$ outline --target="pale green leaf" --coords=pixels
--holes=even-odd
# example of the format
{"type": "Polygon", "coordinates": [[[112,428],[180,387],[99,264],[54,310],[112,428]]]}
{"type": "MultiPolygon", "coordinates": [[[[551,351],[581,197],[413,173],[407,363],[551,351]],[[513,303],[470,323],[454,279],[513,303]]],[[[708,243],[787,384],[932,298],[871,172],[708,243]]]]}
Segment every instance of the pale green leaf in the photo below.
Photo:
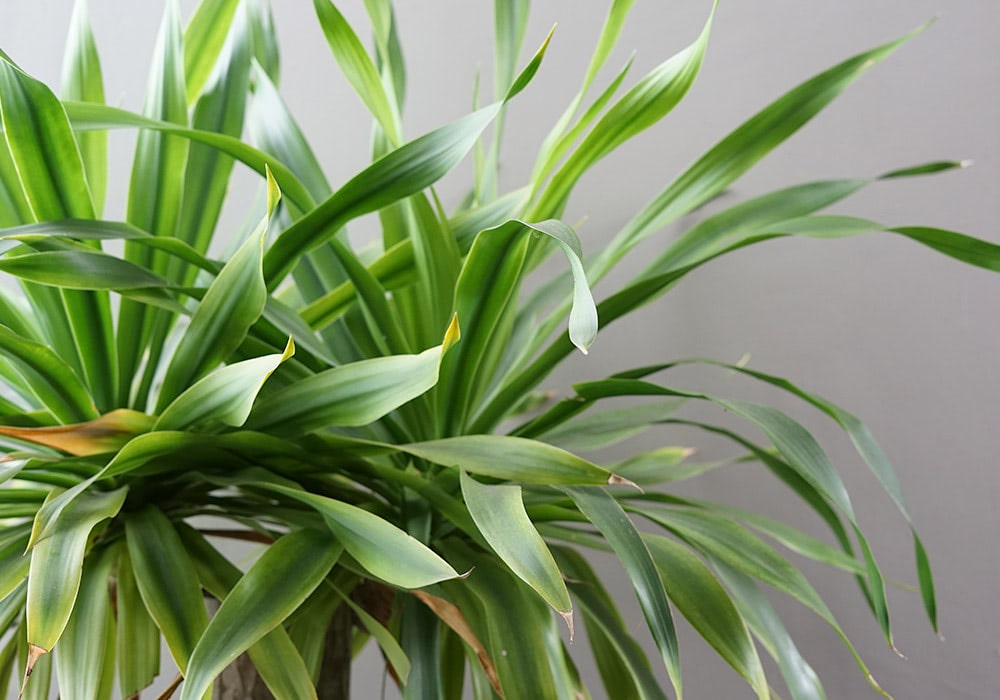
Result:
{"type": "Polygon", "coordinates": [[[271,393],[256,406],[249,419],[248,428],[283,435],[301,435],[328,426],[361,426],[376,420],[430,389],[437,381],[442,354],[458,339],[458,324],[453,322],[443,344],[418,354],[377,358],[333,368],[271,393]]]}
{"type": "MultiPolygon", "coordinates": [[[[101,65],[89,20],[87,0],[76,0],[71,18],[62,67],[62,94],[64,99],[101,103],[105,102],[101,65]]],[[[105,200],[107,185],[107,135],[102,133],[76,134],[78,145],[95,209],[99,214],[105,200]]]]}
{"type": "Polygon", "coordinates": [[[188,103],[193,103],[207,82],[214,66],[223,48],[224,42],[240,3],[239,0],[206,0],[198,4],[197,9],[184,31],[183,41],[184,51],[184,75],[187,88],[186,97],[188,103]]]}
{"type": "Polygon", "coordinates": [[[375,118],[392,147],[399,146],[402,137],[398,111],[392,92],[386,90],[375,64],[350,25],[330,0],[314,0],[314,8],[328,44],[344,76],[375,118]]]}
{"type": "Polygon", "coordinates": [[[474,480],[463,470],[461,476],[462,493],[472,518],[494,551],[507,566],[565,618],[572,634],[572,604],[562,576],[548,548],[526,513],[521,496],[521,487],[516,485],[484,485],[474,480]]]}
{"type": "Polygon", "coordinates": [[[100,522],[117,514],[124,503],[128,488],[123,487],[115,491],[101,492],[91,490],[74,500],[63,512],[64,517],[49,533],[47,537],[34,544],[31,551],[26,611],[28,641],[31,645],[49,652],[64,631],[79,590],[85,553],[92,529],[100,522]]]}
{"type": "Polygon", "coordinates": [[[166,408],[157,420],[152,429],[156,431],[179,430],[200,424],[209,424],[217,422],[238,428],[245,422],[262,386],[279,365],[294,354],[294,344],[290,338],[284,353],[269,355],[239,362],[219,369],[202,378],[185,391],[166,408]]]}
{"type": "Polygon", "coordinates": [[[541,442],[510,436],[484,435],[469,435],[395,446],[399,450],[442,466],[458,468],[477,475],[508,480],[516,483],[548,485],[563,484],[598,484],[619,483],[617,477],[600,467],[561,449],[541,442]]]}

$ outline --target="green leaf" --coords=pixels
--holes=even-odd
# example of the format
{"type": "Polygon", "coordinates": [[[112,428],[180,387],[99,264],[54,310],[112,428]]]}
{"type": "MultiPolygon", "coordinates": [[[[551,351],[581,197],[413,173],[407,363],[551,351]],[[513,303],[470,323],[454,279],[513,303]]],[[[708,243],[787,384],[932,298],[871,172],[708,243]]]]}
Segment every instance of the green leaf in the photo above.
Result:
{"type": "Polygon", "coordinates": [[[676,634],[663,582],[647,547],[633,524],[617,502],[602,489],[571,487],[563,489],[573,500],[580,511],[601,533],[611,546],[628,574],[647,623],[659,650],[678,698],[682,697],[679,655],[676,634]]]}
{"type": "MultiPolygon", "coordinates": [[[[217,66],[205,84],[204,91],[195,103],[192,118],[192,128],[239,138],[243,130],[245,110],[250,80],[251,47],[245,12],[241,12],[228,30],[229,37],[219,55],[217,66]]],[[[226,196],[234,162],[231,156],[207,144],[190,143],[184,176],[177,236],[202,254],[206,253],[212,240],[226,196]]],[[[220,9],[218,2],[201,4],[187,31],[189,35],[210,6],[220,9]]],[[[190,285],[194,279],[193,269],[180,278],[172,271],[168,278],[190,285]]],[[[185,39],[185,62],[195,49],[185,39]]],[[[189,97],[192,86],[188,83],[189,97]]],[[[227,3],[235,8],[237,3],[227,3]]]]}
{"type": "Polygon", "coordinates": [[[361,607],[337,589],[338,595],[343,603],[349,606],[364,628],[374,639],[391,667],[404,686],[406,685],[411,667],[410,662],[397,640],[390,631],[361,607]]]}
{"type": "Polygon", "coordinates": [[[68,289],[88,289],[125,290],[168,286],[166,280],[133,263],[116,257],[95,251],[77,250],[60,250],[50,252],[30,253],[0,259],[0,270],[17,277],[41,284],[68,289]]]}
{"type": "Polygon", "coordinates": [[[394,525],[372,513],[358,507],[272,481],[250,483],[284,495],[312,507],[322,514],[328,525],[350,555],[369,573],[401,588],[419,588],[441,581],[460,576],[449,564],[422,543],[394,525]]]}
{"type": "Polygon", "coordinates": [[[183,39],[184,55],[184,75],[187,88],[186,99],[189,104],[193,103],[207,82],[214,66],[223,48],[224,42],[233,22],[233,18],[240,3],[239,0],[206,0],[198,5],[196,11],[184,31],[183,39]]]}
{"type": "Polygon", "coordinates": [[[766,597],[749,577],[732,568],[717,561],[713,561],[720,577],[729,590],[744,620],[767,651],[775,660],[793,700],[825,700],[826,696],[818,677],[812,668],[801,655],[773,607],[766,597]]]}
{"type": "Polygon", "coordinates": [[[561,546],[552,549],[561,568],[569,579],[568,585],[583,617],[589,642],[608,697],[637,698],[644,700],[666,700],[666,695],[652,672],[648,659],[616,608],[611,596],[586,560],[575,550],[561,546]]]}
{"type": "Polygon", "coordinates": [[[183,673],[187,670],[190,657],[208,624],[208,619],[200,587],[191,559],[172,524],[158,507],[150,506],[140,511],[131,513],[125,523],[125,533],[136,584],[146,608],[160,630],[174,660],[183,673]]]}
{"type": "Polygon", "coordinates": [[[288,617],[322,581],[338,559],[342,549],[330,536],[307,528],[283,536],[270,545],[224,600],[192,653],[180,700],[197,700],[208,690],[216,676],[238,656],[288,617]],[[245,614],[253,609],[254,615],[245,614]]]}
{"type": "Polygon", "coordinates": [[[917,533],[905,502],[900,485],[889,460],[865,424],[856,416],[821,397],[808,393],[786,379],[740,366],[711,362],[762,381],[782,389],[804,400],[833,418],[850,437],[857,450],[911,527],[916,555],[918,575],[926,610],[933,627],[937,632],[936,605],[933,580],[923,545],[917,533]]]}
{"type": "MultiPolygon", "coordinates": [[[[331,188],[316,157],[305,136],[286,106],[271,79],[260,65],[254,64],[251,70],[253,90],[248,127],[253,142],[265,152],[274,156],[290,170],[301,182],[312,200],[323,200],[331,194],[331,188]]],[[[297,207],[306,211],[305,204],[289,196],[297,207]]]]}
{"type": "Polygon", "coordinates": [[[272,171],[284,195],[299,208],[311,208],[311,197],[288,168],[275,159],[231,136],[189,128],[168,122],[147,117],[104,105],[76,102],[65,102],[64,106],[75,130],[101,130],[123,128],[137,128],[159,131],[209,145],[237,159],[264,177],[268,168],[272,171]]]}
{"type": "Polygon", "coordinates": [[[482,485],[461,471],[461,487],[466,504],[475,523],[494,551],[511,570],[534,590],[565,619],[572,635],[573,627],[572,604],[562,576],[547,546],[526,513],[521,495],[521,487],[516,485],[482,485]]]}
{"type": "Polygon", "coordinates": [[[791,596],[814,612],[836,632],[854,658],[859,667],[874,688],[884,694],[829,609],[802,573],[766,544],[734,522],[725,510],[716,515],[698,510],[630,508],[677,534],[707,556],[770,585],[778,590],[791,596]]]}
{"type": "Polygon", "coordinates": [[[87,187],[81,157],[61,103],[47,86],[22,72],[5,60],[0,59],[0,119],[11,155],[21,177],[21,183],[35,219],[93,218],[94,210],[87,187]]]}
{"type": "MultiPolygon", "coordinates": [[[[76,0],[71,19],[62,68],[62,92],[64,99],[101,103],[105,101],[101,66],[89,20],[86,0],[76,0]]],[[[107,135],[102,133],[76,134],[76,140],[79,148],[95,210],[99,213],[105,200],[107,185],[107,135]]]]}
{"type": "MultiPolygon", "coordinates": [[[[547,656],[544,625],[552,620],[551,610],[531,589],[498,563],[494,557],[475,553],[452,542],[445,551],[463,566],[472,568],[468,578],[442,587],[447,598],[456,605],[475,633],[485,644],[488,656],[495,664],[503,696],[511,700],[528,700],[539,697],[558,698],[559,694],[547,656]],[[491,612],[498,610],[505,611],[502,619],[491,612]],[[511,619],[521,621],[519,625],[510,624],[511,619]]],[[[411,676],[417,672],[416,665],[411,676]]]]}
{"type": "Polygon", "coordinates": [[[27,576],[31,557],[25,552],[28,541],[29,531],[26,525],[24,526],[6,528],[0,541],[0,601],[4,599],[20,586],[27,576]]]}
{"type": "Polygon", "coordinates": [[[682,545],[662,536],[645,535],[644,539],[663,580],[667,595],[697,631],[751,686],[759,698],[767,700],[771,697],[762,665],[742,617],[726,591],[703,562],[682,545]]]}
{"type": "Polygon", "coordinates": [[[542,442],[510,436],[486,435],[468,435],[451,438],[394,446],[398,450],[443,466],[458,468],[477,475],[507,480],[523,484],[555,485],[564,484],[589,484],[602,485],[622,482],[616,476],[600,467],[570,453],[542,442]]]}
{"type": "Polygon", "coordinates": [[[667,399],[659,402],[595,413],[571,419],[549,431],[539,434],[544,441],[572,451],[589,451],[616,444],[647,429],[657,422],[661,422],[679,409],[685,402],[675,399],[667,399]]]}
{"type": "Polygon", "coordinates": [[[330,0],[314,0],[314,8],[329,46],[343,74],[374,117],[393,147],[398,146],[402,139],[398,110],[392,92],[385,89],[378,70],[351,26],[330,0]]]}
{"type": "MultiPolygon", "coordinates": [[[[277,700],[305,700],[316,697],[316,691],[304,662],[288,634],[281,626],[277,626],[249,648],[247,652],[258,673],[277,700]]],[[[182,523],[177,526],[178,532],[193,560],[204,588],[219,600],[224,600],[243,577],[243,572],[216,550],[199,532],[182,523]]]]}
{"type": "Polygon", "coordinates": [[[185,391],[166,408],[157,420],[152,429],[156,431],[180,430],[199,424],[211,424],[217,422],[236,428],[244,424],[262,386],[279,365],[294,354],[294,344],[290,337],[285,352],[246,360],[219,369],[202,378],[185,391]]]}
{"type": "Polygon", "coordinates": [[[97,410],[87,390],[74,371],[45,345],[29,340],[0,325],[0,348],[27,377],[32,390],[45,407],[62,423],[80,422],[97,418],[97,410]]]}
{"type": "Polygon", "coordinates": [[[248,5],[252,41],[256,62],[263,68],[269,79],[273,84],[277,85],[279,77],[280,65],[280,57],[270,4],[269,0],[249,0],[248,5]]]}
{"type": "MultiPolygon", "coordinates": [[[[21,180],[21,185],[35,220],[94,217],[94,209],[86,182],[83,163],[64,110],[58,99],[47,86],[25,74],[4,60],[0,60],[0,117],[11,156],[21,180]]],[[[50,323],[57,323],[62,327],[57,346],[62,354],[71,352],[79,361],[83,377],[93,392],[98,406],[109,409],[114,395],[114,379],[111,370],[115,357],[110,306],[106,296],[88,293],[62,292],[60,301],[51,295],[47,303],[50,323]]]]}
{"type": "Polygon", "coordinates": [[[157,413],[162,413],[166,406],[204,374],[229,357],[240,345],[251,327],[260,317],[264,309],[267,295],[262,275],[262,266],[264,241],[269,222],[280,197],[280,192],[274,179],[268,174],[268,207],[266,215],[255,231],[230,260],[212,283],[192,317],[190,324],[173,355],[162,384],[157,405],[157,413]]]}
{"type": "Polygon", "coordinates": [[[606,15],[599,39],[594,49],[581,87],[571,103],[546,137],[540,148],[532,176],[532,181],[538,183],[551,172],[570,145],[576,142],[580,134],[579,130],[586,127],[597,114],[604,102],[611,97],[627,71],[628,65],[612,82],[612,86],[595,102],[596,110],[593,106],[588,111],[590,117],[584,116],[570,132],[566,133],[569,124],[579,108],[597,74],[604,65],[616,45],[626,18],[635,0],[613,0],[606,15]]]}
{"type": "Polygon", "coordinates": [[[118,562],[116,592],[118,683],[122,696],[128,699],[150,685],[160,669],[160,632],[145,606],[138,589],[127,547],[122,549],[118,562]]]}
{"type": "Polygon", "coordinates": [[[63,517],[44,539],[35,543],[31,551],[26,610],[28,644],[44,653],[51,650],[64,631],[74,605],[80,585],[86,548],[93,528],[102,521],[115,516],[123,505],[128,489],[124,487],[114,491],[106,492],[89,491],[74,500],[63,512],[63,517]]]}
{"type": "Polygon", "coordinates": [[[57,649],[55,660],[60,696],[66,700],[99,700],[102,687],[107,683],[101,673],[114,667],[115,649],[113,615],[110,586],[112,568],[118,556],[118,547],[109,547],[90,556],[84,568],[78,597],[57,649]]]}
{"type": "Polygon", "coordinates": [[[566,254],[574,279],[573,305],[570,314],[570,340],[585,354],[597,334],[597,314],[583,268],[579,239],[571,228],[555,220],[534,223],[512,220],[500,226],[483,231],[478,235],[459,276],[455,296],[455,308],[465,330],[465,340],[446,364],[446,431],[452,435],[460,432],[478,399],[490,383],[506,343],[520,282],[530,241],[529,232],[552,237],[566,254]]]}
{"type": "Polygon", "coordinates": [[[902,38],[857,55],[829,69],[792,89],[746,121],[717,144],[679,176],[626,224],[588,270],[594,280],[600,279],[624,254],[648,235],[712,199],[816,115],[858,77],[924,28],[924,26],[902,38]]]}
{"type": "Polygon", "coordinates": [[[249,419],[248,427],[254,430],[265,430],[272,434],[296,436],[334,425],[360,426],[369,424],[430,389],[437,381],[441,357],[458,338],[457,320],[453,322],[442,344],[417,355],[404,355],[373,359],[333,368],[309,377],[270,394],[256,406],[249,419]]]}

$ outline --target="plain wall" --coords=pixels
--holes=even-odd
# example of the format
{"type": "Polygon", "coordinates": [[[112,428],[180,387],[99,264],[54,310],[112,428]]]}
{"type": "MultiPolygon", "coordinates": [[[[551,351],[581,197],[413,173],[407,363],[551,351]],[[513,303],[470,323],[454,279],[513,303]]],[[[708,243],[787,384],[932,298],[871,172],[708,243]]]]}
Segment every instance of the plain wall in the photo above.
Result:
{"type": "MultiPolygon", "coordinates": [[[[700,354],[732,362],[749,352],[753,368],[784,375],[854,412],[868,423],[894,463],[937,575],[943,643],[931,632],[915,593],[890,589],[896,641],[908,661],[889,650],[850,576],[809,566],[811,577],[885,689],[899,698],[994,698],[1000,694],[1000,614],[996,597],[1000,574],[997,464],[1000,336],[995,319],[1000,278],[940,256],[897,236],[872,235],[841,241],[784,240],[761,245],[712,263],[641,314],[603,330],[588,358],[576,357],[546,384],[555,388],[642,364],[700,354]]],[[[855,53],[897,37],[941,13],[937,23],[871,72],[733,187],[709,212],[748,197],[806,180],[869,175],[937,159],[972,159],[975,166],[944,175],[873,185],[836,210],[893,225],[925,224],[960,231],[1000,243],[1000,90],[1000,4],[993,0],[931,2],[761,0],[721,3],[701,75],[687,98],[666,120],[596,168],[579,187],[565,218],[580,225],[585,251],[593,251],[690,162],[757,110],[793,85],[855,53]]],[[[492,25],[491,3],[398,3],[399,23],[408,62],[407,136],[415,136],[467,112],[477,65],[490,89],[492,25]]],[[[366,163],[368,122],[364,109],[338,72],[313,17],[311,2],[274,2],[283,45],[282,90],[336,187],[366,163]]],[[[539,76],[510,109],[501,183],[512,188],[528,174],[540,140],[577,89],[605,13],[605,3],[545,0],[533,9],[524,58],[557,20],[559,25],[539,76]]],[[[837,430],[799,402],[721,372],[690,371],[663,380],[724,395],[772,402],[813,427],[847,480],[858,514],[888,577],[908,583],[915,581],[908,528],[837,430]]],[[[109,101],[139,110],[161,3],[90,0],[109,101]]],[[[619,46],[597,88],[636,50],[631,82],[695,38],[709,10],[709,1],[646,2],[634,8],[619,46]]],[[[68,0],[2,0],[0,45],[29,72],[56,85],[71,4],[68,0]]],[[[682,493],[750,508],[821,534],[814,518],[758,467],[722,470],[679,488],[682,493]]],[[[803,652],[817,670],[831,699],[875,697],[835,634],[802,606],[775,599],[803,652]]],[[[750,698],[751,690],[682,624],[681,643],[687,698],[750,698]]],[[[133,135],[114,134],[110,216],[122,216],[133,135]]],[[[702,444],[705,459],[727,454],[721,445],[690,432],[662,431],[640,444],[702,444]]],[[[355,675],[355,698],[377,698],[382,681],[376,652],[355,675]]],[[[602,558],[632,628],[643,625],[625,578],[602,558]]],[[[447,202],[457,201],[470,171],[467,163],[440,188],[447,202]]],[[[681,229],[674,225],[659,234],[623,267],[630,270],[681,229]]],[[[360,2],[341,7],[363,35],[368,34],[360,2]]],[[[575,645],[584,673],[602,695],[584,644],[575,645]]],[[[624,271],[597,287],[598,299],[627,277],[624,271]]],[[[253,191],[255,179],[242,174],[233,185],[253,191]]],[[[693,415],[719,420],[718,412],[696,408],[693,415]]],[[[227,221],[241,222],[246,212],[230,210],[227,221]]]]}

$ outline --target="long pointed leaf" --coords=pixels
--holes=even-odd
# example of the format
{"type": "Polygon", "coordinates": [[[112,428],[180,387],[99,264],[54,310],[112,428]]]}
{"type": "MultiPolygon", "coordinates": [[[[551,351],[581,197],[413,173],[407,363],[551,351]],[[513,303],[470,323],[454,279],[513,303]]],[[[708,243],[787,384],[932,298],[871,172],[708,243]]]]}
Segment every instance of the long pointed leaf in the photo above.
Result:
{"type": "Polygon", "coordinates": [[[477,526],[498,556],[520,578],[531,587],[556,610],[561,613],[572,631],[572,603],[561,574],[548,548],[526,513],[521,496],[521,487],[516,485],[481,485],[462,470],[461,475],[462,492],[470,512],[477,526]]]}
{"type": "Polygon", "coordinates": [[[270,219],[281,195],[273,178],[268,175],[268,210],[257,229],[227,264],[212,283],[194,314],[190,324],[173,355],[162,384],[157,404],[157,412],[161,412],[194,381],[223,361],[240,345],[251,327],[260,317],[264,309],[267,295],[262,276],[262,267],[264,240],[270,219]]]}
{"type": "Polygon", "coordinates": [[[109,492],[88,492],[68,506],[60,523],[48,536],[35,544],[31,551],[31,564],[29,572],[26,611],[28,641],[33,647],[47,652],[53,647],[64,631],[79,590],[87,542],[94,527],[100,522],[117,514],[124,503],[127,487],[109,492]]]}
{"type": "Polygon", "coordinates": [[[647,623],[659,650],[678,698],[682,696],[679,653],[675,629],[663,582],[649,551],[635,527],[616,501],[602,489],[572,487],[564,489],[591,523],[599,530],[614,550],[628,574],[647,623]]]}
{"type": "Polygon", "coordinates": [[[193,651],[181,695],[181,700],[197,700],[208,690],[215,677],[240,654],[262,638],[292,613],[322,581],[339,557],[342,549],[330,536],[313,530],[302,529],[283,536],[271,544],[224,600],[193,651]],[[247,610],[253,610],[254,614],[248,615],[247,610]]]}
{"type": "Polygon", "coordinates": [[[164,514],[153,505],[129,516],[125,523],[126,539],[136,584],[146,608],[160,630],[175,661],[182,672],[186,671],[192,652],[209,622],[195,570],[181,540],[173,526],[164,514]]]}
{"type": "MultiPolygon", "coordinates": [[[[86,0],[77,0],[74,6],[62,69],[62,92],[64,99],[101,103],[105,102],[101,66],[89,20],[86,0]]],[[[102,133],[76,134],[76,137],[95,209],[99,214],[105,200],[107,185],[107,135],[102,133]]]]}

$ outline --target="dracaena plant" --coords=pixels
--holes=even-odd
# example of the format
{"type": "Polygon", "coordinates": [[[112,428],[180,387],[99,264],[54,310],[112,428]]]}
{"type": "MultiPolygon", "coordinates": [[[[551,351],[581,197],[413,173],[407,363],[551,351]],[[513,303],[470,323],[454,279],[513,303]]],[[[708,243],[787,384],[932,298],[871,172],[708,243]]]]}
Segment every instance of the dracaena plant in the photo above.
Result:
{"type": "MultiPolygon", "coordinates": [[[[683,692],[674,617],[680,613],[762,699],[783,682],[791,699],[822,698],[823,689],[763,592],[771,588],[807,606],[841,637],[877,693],[880,689],[818,593],[785,555],[790,551],[847,573],[892,645],[884,579],[838,473],[809,431],[779,409],[669,384],[676,358],[579,383],[564,397],[539,391],[555,366],[618,319],[667,293],[695,268],[752,244],[784,236],[842,237],[876,230],[902,235],[966,263],[1000,270],[999,248],[963,234],[922,227],[896,228],[822,211],[874,182],[952,169],[950,161],[898,168],[880,177],[802,183],[724,208],[663,243],[644,270],[595,303],[589,290],[638,244],[716,197],[909,36],[848,59],[780,96],[687,167],[618,231],[586,244],[560,219],[577,183],[604,157],[667,115],[692,86],[706,51],[714,7],[692,44],[636,80],[624,66],[606,86],[597,81],[633,3],[613,1],[578,93],[538,148],[535,167],[524,187],[500,192],[497,175],[505,107],[530,87],[550,39],[524,61],[527,2],[496,2],[496,101],[415,139],[403,135],[404,63],[392,7],[383,0],[366,0],[370,47],[329,0],[315,0],[317,23],[339,68],[373,117],[372,164],[334,190],[280,96],[278,49],[269,8],[262,1],[204,0],[185,26],[169,0],[156,46],[145,105],[140,114],[105,105],[100,64],[83,1],[76,6],[58,91],[23,72],[13,56],[0,56],[0,272],[12,282],[0,288],[0,445],[0,688],[21,680],[26,698],[46,697],[55,678],[64,700],[138,696],[168,664],[160,655],[162,638],[180,673],[170,688],[186,700],[205,696],[232,662],[243,680],[258,678],[276,698],[345,697],[351,655],[367,641],[379,645],[392,678],[409,698],[460,698],[466,679],[475,698],[589,698],[576,664],[594,662],[610,698],[662,698],[683,692]],[[757,462],[814,511],[832,534],[828,543],[756,513],[671,494],[670,484],[719,465],[691,462],[689,449],[665,445],[609,465],[592,453],[664,422],[682,424],[729,440],[734,460],[757,462]],[[108,129],[134,129],[137,137],[123,220],[105,218],[108,129]],[[648,630],[629,630],[586,552],[612,551],[632,582],[648,630]],[[240,233],[218,221],[236,163],[259,174],[258,226],[240,233]],[[467,198],[445,206],[434,184],[469,155],[476,163],[467,198]],[[378,249],[355,250],[345,233],[353,220],[373,212],[382,226],[378,249]],[[685,406],[707,402],[737,418],[719,425],[684,415],[685,406]],[[226,539],[253,542],[260,556],[249,566],[237,566],[226,539]],[[586,628],[586,643],[568,652],[573,624],[586,628]],[[761,653],[771,656],[781,677],[765,678],[761,653]],[[566,259],[561,268],[539,267],[553,253],[566,259]],[[657,653],[649,660],[639,641],[648,637],[657,653]],[[664,666],[670,685],[662,687],[653,665],[664,666]]],[[[856,416],[778,376],[736,365],[733,370],[788,392],[839,424],[903,515],[909,519],[892,467],[856,416]]],[[[931,624],[936,625],[933,582],[925,552],[915,532],[916,576],[931,624]]]]}

